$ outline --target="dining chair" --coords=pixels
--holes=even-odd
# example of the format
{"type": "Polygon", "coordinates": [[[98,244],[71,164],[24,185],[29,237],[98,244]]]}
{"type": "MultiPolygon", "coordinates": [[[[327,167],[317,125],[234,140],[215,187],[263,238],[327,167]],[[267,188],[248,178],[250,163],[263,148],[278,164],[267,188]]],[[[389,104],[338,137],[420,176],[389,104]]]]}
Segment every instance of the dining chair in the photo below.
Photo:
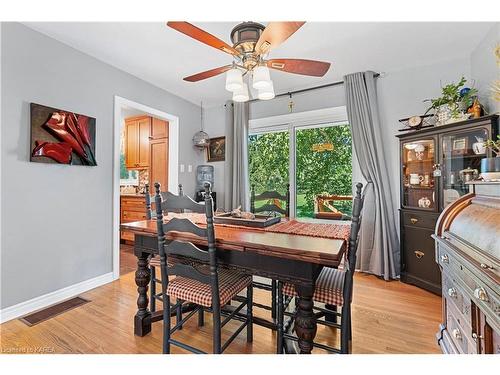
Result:
{"type": "MultiPolygon", "coordinates": [[[[150,188],[149,184],[145,184],[145,192],[146,214],[146,219],[148,220],[155,219],[155,214],[152,209],[152,201],[154,201],[155,194],[150,194],[150,188]]],[[[178,195],[184,195],[183,188],[182,184],[178,184],[178,195]]],[[[166,191],[161,193],[162,199],[166,199],[167,195],[166,191]]],[[[179,212],[179,210],[176,211],[179,212]]]]}
{"type": "MultiPolygon", "coordinates": [[[[161,266],[160,265],[159,257],[152,255],[149,262],[151,278],[150,283],[150,293],[151,297],[150,308],[151,312],[156,312],[156,302],[157,300],[161,301],[161,293],[157,293],[156,286],[157,283],[161,283],[161,280],[157,278],[156,273],[156,268],[161,266]]],[[[152,200],[154,201],[155,194],[150,195],[150,188],[148,183],[145,186],[146,218],[148,220],[156,219],[156,214],[152,210],[152,200]]],[[[178,195],[184,195],[183,190],[182,184],[178,184],[178,195]]],[[[161,192],[161,196],[162,200],[166,199],[168,195],[167,192],[161,192]]],[[[176,210],[177,213],[181,212],[181,210],[176,210]]]]}
{"type": "MultiPolygon", "coordinates": [[[[353,278],[355,270],[359,233],[361,224],[364,196],[361,192],[363,185],[359,182],[356,186],[356,194],[353,201],[351,228],[346,255],[345,269],[339,269],[326,267],[322,269],[317,279],[313,296],[313,302],[325,303],[325,309],[314,305],[316,323],[340,329],[340,349],[317,343],[313,345],[329,352],[346,354],[350,352],[350,343],[352,339],[351,307],[353,288],[353,278]],[[331,319],[332,316],[340,318],[342,323],[338,324],[336,319],[331,319]],[[342,306],[341,313],[337,312],[337,306],[342,306]]],[[[292,319],[286,323],[288,328],[293,323],[294,313],[285,312],[286,305],[283,301],[285,296],[297,297],[294,285],[278,281],[278,317],[277,352],[282,354],[284,346],[284,339],[297,340],[297,338],[285,332],[284,324],[284,315],[288,316],[292,319]]]]}
{"type": "MultiPolygon", "coordinates": [[[[266,191],[257,195],[255,193],[255,185],[251,186],[250,210],[252,213],[267,212],[276,212],[282,214],[287,218],[289,217],[290,201],[290,184],[288,184],[284,196],[277,191],[266,191]],[[268,201],[263,205],[255,208],[255,203],[260,201],[268,201]],[[283,202],[284,208],[283,205],[278,202],[283,202]]],[[[277,305],[277,280],[271,280],[271,284],[254,281],[253,283],[253,287],[259,289],[269,291],[271,292],[271,306],[259,303],[254,303],[254,307],[260,308],[266,310],[271,311],[271,316],[274,321],[276,319],[277,305]]]]}
{"type": "Polygon", "coordinates": [[[223,352],[245,327],[247,342],[253,342],[253,327],[252,304],[253,293],[251,276],[237,271],[219,267],[216,254],[213,203],[209,183],[205,183],[205,203],[197,203],[188,196],[168,193],[168,197],[162,200],[159,182],[155,184],[156,193],[155,200],[161,275],[163,310],[163,353],[170,354],[170,346],[174,345],[194,353],[205,353],[199,349],[172,338],[173,334],[197,312],[199,317],[198,324],[203,326],[203,311],[211,312],[213,319],[213,353],[218,354],[223,352]],[[189,210],[196,213],[205,213],[207,226],[202,228],[186,218],[173,218],[163,223],[163,211],[170,212],[177,209],[189,210]],[[242,321],[242,323],[227,340],[223,345],[221,341],[221,329],[232,319],[242,321]],[[205,240],[207,245],[203,247],[198,246],[191,242],[174,239],[180,234],[189,234],[205,240]],[[221,309],[235,297],[246,288],[246,298],[239,298],[242,303],[230,312],[221,309]],[[183,303],[193,303],[196,307],[183,318],[179,318],[183,303]],[[194,262],[176,262],[171,266],[167,266],[169,258],[186,257],[194,262]],[[170,317],[171,308],[178,312],[176,324],[172,327],[170,317]],[[244,318],[237,314],[246,306],[246,317],[244,318]],[[169,299],[177,299],[176,305],[171,306],[169,299]]]}

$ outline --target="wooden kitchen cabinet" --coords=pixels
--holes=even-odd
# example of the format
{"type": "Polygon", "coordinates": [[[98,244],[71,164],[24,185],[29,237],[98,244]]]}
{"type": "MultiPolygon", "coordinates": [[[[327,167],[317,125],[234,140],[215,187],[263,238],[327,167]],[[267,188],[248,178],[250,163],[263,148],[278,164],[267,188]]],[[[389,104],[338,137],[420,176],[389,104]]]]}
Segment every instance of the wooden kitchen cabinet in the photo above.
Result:
{"type": "Polygon", "coordinates": [[[150,139],[153,140],[168,138],[168,127],[169,123],[166,121],[154,118],[152,118],[151,131],[150,139]]]}
{"type": "MultiPolygon", "coordinates": [[[[145,196],[137,194],[132,194],[130,195],[121,195],[120,202],[120,222],[121,224],[129,222],[144,220],[146,219],[146,209],[145,196]]],[[[121,240],[127,241],[130,243],[134,241],[134,237],[133,233],[126,231],[122,230],[120,236],[121,240]]]]}
{"type": "Polygon", "coordinates": [[[152,118],[147,116],[128,118],[125,121],[125,151],[126,159],[125,163],[127,169],[147,169],[149,166],[150,157],[149,156],[149,143],[152,124],[152,118]]]}
{"type": "MultiPolygon", "coordinates": [[[[151,163],[150,167],[149,176],[150,185],[152,186],[158,181],[161,185],[162,192],[168,189],[168,138],[160,138],[162,139],[150,140],[150,157],[151,163]]],[[[154,186],[152,191],[154,191],[154,186]]]]}

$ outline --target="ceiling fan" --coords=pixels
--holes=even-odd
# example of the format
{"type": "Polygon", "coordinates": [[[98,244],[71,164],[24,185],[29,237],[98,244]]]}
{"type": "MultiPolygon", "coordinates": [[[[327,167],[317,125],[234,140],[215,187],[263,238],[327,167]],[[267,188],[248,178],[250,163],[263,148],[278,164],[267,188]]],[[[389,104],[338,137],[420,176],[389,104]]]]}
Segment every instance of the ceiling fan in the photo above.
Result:
{"type": "Polygon", "coordinates": [[[270,50],[280,45],[299,29],[306,22],[270,22],[267,26],[254,22],[244,22],[235,26],[230,34],[232,46],[203,30],[187,22],[175,22],[171,21],[166,24],[172,28],[203,43],[229,54],[234,58],[232,64],[227,65],[192,75],[183,79],[189,82],[195,82],[226,73],[226,90],[233,92],[233,101],[243,102],[249,100],[248,84],[244,82],[244,75],[252,76],[252,87],[258,91],[258,99],[265,100],[274,98],[274,88],[270,77],[269,68],[289,73],[320,77],[324,76],[330,67],[330,63],[320,61],[300,59],[267,59],[270,50]]]}

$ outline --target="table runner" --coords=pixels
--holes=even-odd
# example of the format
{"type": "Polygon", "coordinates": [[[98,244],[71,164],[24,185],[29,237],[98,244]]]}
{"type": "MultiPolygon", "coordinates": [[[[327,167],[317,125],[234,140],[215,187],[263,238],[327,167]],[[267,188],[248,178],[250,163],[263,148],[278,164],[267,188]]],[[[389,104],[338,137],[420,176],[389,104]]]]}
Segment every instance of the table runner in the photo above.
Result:
{"type": "MultiPolygon", "coordinates": [[[[326,223],[304,222],[293,219],[280,222],[265,228],[243,227],[247,229],[295,235],[300,235],[333,239],[339,239],[348,242],[350,231],[350,221],[331,223],[326,223]]],[[[169,213],[165,217],[167,220],[173,218],[186,218],[197,224],[206,224],[206,218],[204,214],[198,213],[169,213]]],[[[226,224],[216,224],[216,226],[223,226],[237,228],[241,228],[242,226],[226,224]]]]}
{"type": "Polygon", "coordinates": [[[350,221],[346,221],[345,223],[323,223],[303,222],[295,220],[291,220],[287,221],[283,221],[265,228],[263,230],[270,232],[282,233],[315,237],[319,237],[333,239],[340,239],[348,242],[350,234],[350,221]]]}

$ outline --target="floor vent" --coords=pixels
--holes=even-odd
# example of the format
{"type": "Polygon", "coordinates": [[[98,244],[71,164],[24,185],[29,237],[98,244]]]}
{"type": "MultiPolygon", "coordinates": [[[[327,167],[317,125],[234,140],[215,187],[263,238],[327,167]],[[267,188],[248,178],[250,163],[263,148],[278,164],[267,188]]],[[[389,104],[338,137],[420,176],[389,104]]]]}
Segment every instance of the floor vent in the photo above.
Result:
{"type": "Polygon", "coordinates": [[[18,319],[30,327],[47,320],[82,305],[86,304],[90,301],[81,297],[75,297],[70,299],[54,305],[48,307],[44,309],[25,316],[18,319]]]}

